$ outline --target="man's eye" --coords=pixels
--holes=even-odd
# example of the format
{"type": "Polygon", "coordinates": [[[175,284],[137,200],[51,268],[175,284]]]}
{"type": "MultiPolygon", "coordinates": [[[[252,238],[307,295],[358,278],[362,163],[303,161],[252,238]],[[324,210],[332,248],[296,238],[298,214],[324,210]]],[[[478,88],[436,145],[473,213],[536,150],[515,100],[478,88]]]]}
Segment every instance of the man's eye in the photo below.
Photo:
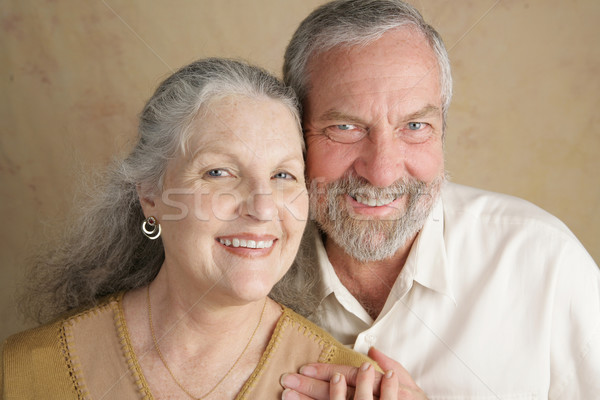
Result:
{"type": "Polygon", "coordinates": [[[210,177],[221,177],[230,176],[230,175],[226,170],[222,169],[212,169],[207,172],[207,175],[210,177]]]}
{"type": "Polygon", "coordinates": [[[285,180],[295,179],[295,178],[292,174],[285,172],[279,172],[274,175],[273,176],[274,179],[287,179],[285,180]]]}
{"type": "Polygon", "coordinates": [[[348,144],[355,143],[359,141],[366,136],[367,132],[364,128],[353,124],[335,124],[337,125],[332,125],[325,128],[324,133],[329,139],[335,142],[348,144]]]}
{"type": "Polygon", "coordinates": [[[409,122],[408,125],[409,130],[418,130],[423,129],[426,125],[425,123],[417,122],[409,122]]]}

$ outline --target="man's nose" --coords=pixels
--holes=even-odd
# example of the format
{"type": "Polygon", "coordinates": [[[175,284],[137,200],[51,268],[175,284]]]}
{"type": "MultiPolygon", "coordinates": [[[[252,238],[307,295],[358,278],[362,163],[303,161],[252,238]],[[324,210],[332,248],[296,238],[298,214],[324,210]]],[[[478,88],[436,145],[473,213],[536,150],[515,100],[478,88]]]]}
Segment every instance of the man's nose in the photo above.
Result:
{"type": "Polygon", "coordinates": [[[392,127],[383,127],[373,128],[370,132],[368,137],[361,141],[360,145],[359,154],[354,164],[354,169],[358,175],[369,181],[373,186],[380,187],[388,187],[404,175],[405,171],[404,160],[406,156],[406,151],[405,144],[399,139],[394,137],[394,132],[392,127]]]}

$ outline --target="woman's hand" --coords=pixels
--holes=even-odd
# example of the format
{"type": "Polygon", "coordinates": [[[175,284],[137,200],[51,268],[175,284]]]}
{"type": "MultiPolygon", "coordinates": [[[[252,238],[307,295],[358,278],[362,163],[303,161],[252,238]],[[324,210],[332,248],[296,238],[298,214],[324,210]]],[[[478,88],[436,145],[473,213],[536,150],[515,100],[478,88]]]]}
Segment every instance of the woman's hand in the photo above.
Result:
{"type": "MultiPolygon", "coordinates": [[[[373,367],[370,363],[366,362],[359,369],[356,376],[356,388],[348,388],[346,382],[345,376],[337,372],[330,381],[329,395],[331,400],[345,400],[349,398],[357,400],[370,400],[374,399],[374,390],[375,372],[373,367]]],[[[393,370],[389,370],[384,375],[381,381],[378,400],[396,400],[398,392],[398,380],[395,376],[393,370]]]]}
{"type": "Polygon", "coordinates": [[[383,374],[377,372],[368,362],[359,368],[342,365],[326,364],[312,364],[302,367],[299,374],[284,374],[281,383],[286,388],[281,399],[288,400],[309,400],[346,399],[365,400],[374,399],[427,400],[425,393],[418,387],[408,372],[397,362],[376,349],[370,348],[368,355],[387,373],[383,374]]]}

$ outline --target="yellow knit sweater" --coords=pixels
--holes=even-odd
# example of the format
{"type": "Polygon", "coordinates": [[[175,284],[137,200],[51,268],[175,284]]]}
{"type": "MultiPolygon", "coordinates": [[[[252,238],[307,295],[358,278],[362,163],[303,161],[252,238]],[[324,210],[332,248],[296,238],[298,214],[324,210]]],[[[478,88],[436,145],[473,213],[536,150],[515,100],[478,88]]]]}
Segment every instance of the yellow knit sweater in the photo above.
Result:
{"type": "MultiPolygon", "coordinates": [[[[123,312],[121,294],[111,296],[95,307],[52,323],[11,336],[4,342],[0,375],[0,399],[61,399],[154,399],[132,348],[123,312]]],[[[235,399],[280,399],[283,390],[279,383],[280,376],[284,373],[297,371],[299,367],[307,363],[318,362],[359,366],[366,361],[372,361],[363,355],[347,349],[325,331],[287,308],[282,307],[283,311],[267,347],[254,371],[235,399]]]]}

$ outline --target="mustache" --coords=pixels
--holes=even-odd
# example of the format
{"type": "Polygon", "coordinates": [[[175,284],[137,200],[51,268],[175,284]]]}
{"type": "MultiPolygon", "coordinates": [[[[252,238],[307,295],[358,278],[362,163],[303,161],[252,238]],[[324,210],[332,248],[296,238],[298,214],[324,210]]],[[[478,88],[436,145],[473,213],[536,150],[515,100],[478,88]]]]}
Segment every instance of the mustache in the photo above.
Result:
{"type": "MultiPolygon", "coordinates": [[[[335,195],[348,194],[352,196],[375,197],[373,198],[390,197],[396,198],[407,194],[416,196],[430,194],[431,189],[430,184],[411,177],[401,178],[389,186],[385,187],[377,187],[371,184],[365,179],[354,174],[347,174],[339,179],[329,183],[322,187],[329,195],[335,195]]],[[[311,189],[318,190],[318,185],[311,184],[311,189]]]]}

